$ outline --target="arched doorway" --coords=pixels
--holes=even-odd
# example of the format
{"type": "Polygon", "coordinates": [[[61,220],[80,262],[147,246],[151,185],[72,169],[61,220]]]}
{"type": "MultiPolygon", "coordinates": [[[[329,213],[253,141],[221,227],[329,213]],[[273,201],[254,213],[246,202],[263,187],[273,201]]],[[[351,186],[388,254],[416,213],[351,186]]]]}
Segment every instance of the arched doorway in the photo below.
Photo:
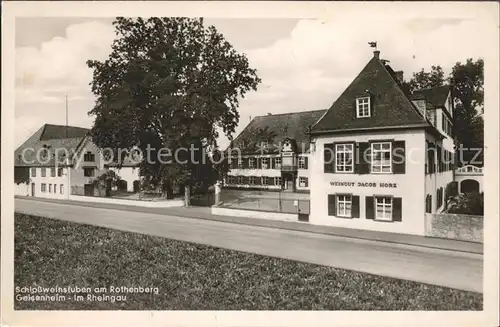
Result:
{"type": "Polygon", "coordinates": [[[475,192],[479,192],[480,187],[478,181],[470,179],[465,179],[467,180],[463,180],[460,184],[460,189],[461,193],[468,193],[475,192]]]}

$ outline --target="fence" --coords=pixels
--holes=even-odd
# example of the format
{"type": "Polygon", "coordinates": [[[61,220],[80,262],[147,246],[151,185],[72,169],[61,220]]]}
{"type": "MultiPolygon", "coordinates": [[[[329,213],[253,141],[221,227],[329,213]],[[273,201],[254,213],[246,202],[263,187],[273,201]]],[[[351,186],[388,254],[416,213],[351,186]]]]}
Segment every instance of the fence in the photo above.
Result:
{"type": "Polygon", "coordinates": [[[483,224],[484,216],[477,216],[458,214],[450,214],[446,213],[444,214],[426,214],[426,236],[446,238],[472,242],[483,243],[483,224]]]}

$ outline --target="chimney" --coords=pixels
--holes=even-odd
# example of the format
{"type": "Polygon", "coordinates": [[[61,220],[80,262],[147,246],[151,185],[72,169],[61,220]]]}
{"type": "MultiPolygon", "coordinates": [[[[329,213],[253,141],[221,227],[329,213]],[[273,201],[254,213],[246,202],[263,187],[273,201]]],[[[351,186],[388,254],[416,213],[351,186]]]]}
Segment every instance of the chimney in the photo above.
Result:
{"type": "Polygon", "coordinates": [[[403,71],[396,71],[395,74],[398,81],[398,82],[403,83],[404,81],[403,75],[403,71]]]}
{"type": "Polygon", "coordinates": [[[374,58],[379,59],[380,55],[380,51],[378,50],[376,50],[372,53],[374,53],[374,58]]]}
{"type": "Polygon", "coordinates": [[[271,113],[267,113],[268,116],[271,116],[273,114],[271,113]]]}

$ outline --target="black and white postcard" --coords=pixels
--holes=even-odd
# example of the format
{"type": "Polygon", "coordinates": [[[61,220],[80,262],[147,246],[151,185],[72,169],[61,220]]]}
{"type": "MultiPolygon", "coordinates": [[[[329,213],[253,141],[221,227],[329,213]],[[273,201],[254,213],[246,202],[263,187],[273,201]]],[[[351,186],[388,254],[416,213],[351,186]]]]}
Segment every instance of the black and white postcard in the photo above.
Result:
{"type": "Polygon", "coordinates": [[[2,31],[2,302],[1,325],[10,326],[166,326],[409,326],[498,326],[498,280],[499,4],[494,2],[337,2],[67,2],[8,2],[3,4],[2,31]]]}

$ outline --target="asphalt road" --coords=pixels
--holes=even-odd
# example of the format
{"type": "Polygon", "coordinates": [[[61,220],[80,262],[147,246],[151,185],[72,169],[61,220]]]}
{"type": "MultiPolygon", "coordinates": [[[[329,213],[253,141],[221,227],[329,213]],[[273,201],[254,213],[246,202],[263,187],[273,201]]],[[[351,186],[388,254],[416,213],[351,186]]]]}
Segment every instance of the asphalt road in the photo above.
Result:
{"type": "Polygon", "coordinates": [[[482,293],[483,255],[476,254],[365,240],[313,233],[237,224],[208,220],[138,212],[99,208],[31,200],[15,199],[15,211],[40,216],[146,234],[236,250],[358,271],[482,293]]]}

